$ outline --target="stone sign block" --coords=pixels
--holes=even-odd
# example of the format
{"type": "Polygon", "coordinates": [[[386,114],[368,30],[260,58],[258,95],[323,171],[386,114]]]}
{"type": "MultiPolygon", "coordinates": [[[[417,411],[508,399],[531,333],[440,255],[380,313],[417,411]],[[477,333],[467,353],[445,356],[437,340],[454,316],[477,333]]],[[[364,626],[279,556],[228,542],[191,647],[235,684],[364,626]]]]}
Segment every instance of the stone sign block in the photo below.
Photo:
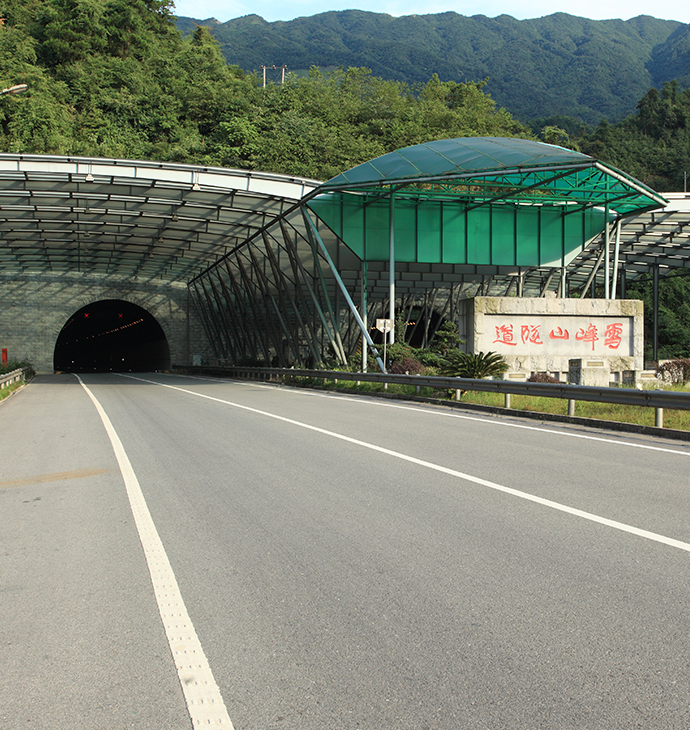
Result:
{"type": "Polygon", "coordinates": [[[548,372],[563,381],[571,380],[571,360],[580,361],[577,383],[595,385],[608,385],[612,373],[616,382],[623,382],[623,373],[636,372],[643,370],[643,304],[636,300],[609,300],[497,297],[477,297],[460,302],[460,335],[465,341],[464,349],[469,352],[499,352],[509,364],[508,378],[511,373],[530,375],[537,372],[548,372]]]}

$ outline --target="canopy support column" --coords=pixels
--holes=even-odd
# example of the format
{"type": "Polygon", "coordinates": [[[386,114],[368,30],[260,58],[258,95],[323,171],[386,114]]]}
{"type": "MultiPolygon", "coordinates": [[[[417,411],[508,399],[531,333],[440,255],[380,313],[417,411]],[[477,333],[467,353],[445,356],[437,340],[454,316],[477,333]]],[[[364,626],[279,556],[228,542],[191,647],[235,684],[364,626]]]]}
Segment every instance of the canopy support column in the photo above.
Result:
{"type": "Polygon", "coordinates": [[[615,301],[617,293],[618,272],[619,264],[620,238],[621,226],[621,219],[619,218],[616,223],[615,245],[614,250],[613,282],[612,283],[612,297],[615,301]]]}
{"type": "Polygon", "coordinates": [[[323,241],[308,211],[305,208],[303,212],[304,218],[308,224],[311,234],[318,245],[323,255],[335,278],[338,285],[344,296],[350,310],[361,330],[365,339],[375,356],[382,373],[386,372],[384,364],[380,357],[363,321],[359,314],[355,305],[341,278],[323,241]]]}
{"type": "Polygon", "coordinates": [[[395,195],[391,194],[390,199],[389,222],[389,318],[392,322],[390,332],[385,335],[388,339],[389,344],[395,344],[395,195]]]}
{"type": "Polygon", "coordinates": [[[608,203],[605,209],[606,224],[605,233],[605,273],[604,271],[605,287],[604,297],[606,300],[610,299],[610,233],[609,212],[608,203]]]}
{"type": "Polygon", "coordinates": [[[652,358],[656,363],[658,360],[658,346],[659,324],[659,265],[654,263],[653,268],[653,351],[652,358]]]}
{"type": "MultiPolygon", "coordinates": [[[[364,261],[362,263],[361,282],[361,298],[362,320],[365,330],[368,326],[368,304],[367,300],[368,274],[368,262],[364,261]]],[[[362,372],[367,372],[368,351],[368,345],[366,337],[362,336],[362,372]]]]}

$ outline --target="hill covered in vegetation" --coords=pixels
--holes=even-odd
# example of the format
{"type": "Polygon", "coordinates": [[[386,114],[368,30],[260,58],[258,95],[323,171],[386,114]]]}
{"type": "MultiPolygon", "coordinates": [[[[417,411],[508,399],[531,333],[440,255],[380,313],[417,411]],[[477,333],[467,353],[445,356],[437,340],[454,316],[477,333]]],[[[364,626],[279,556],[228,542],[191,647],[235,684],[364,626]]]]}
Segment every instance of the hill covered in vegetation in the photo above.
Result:
{"type": "Polygon", "coordinates": [[[304,77],[289,76],[285,85],[270,85],[264,90],[258,78],[226,63],[208,29],[200,26],[185,38],[176,28],[167,3],[160,0],[0,0],[0,79],[5,86],[26,82],[30,89],[25,95],[0,97],[0,151],[69,154],[188,162],[263,170],[326,179],[357,164],[400,147],[442,137],[529,135],[528,130],[495,105],[479,83],[441,82],[432,76],[414,92],[404,83],[380,79],[364,68],[322,73],[314,69],[304,77]]]}
{"type": "Polygon", "coordinates": [[[615,125],[603,120],[592,133],[582,135],[577,143],[582,151],[616,166],[633,175],[654,189],[665,192],[683,191],[686,184],[686,177],[690,172],[690,89],[680,90],[676,81],[665,83],[660,93],[656,88],[650,89],[638,103],[636,112],[615,125]]]}
{"type": "Polygon", "coordinates": [[[629,20],[591,20],[561,13],[530,20],[517,20],[505,14],[492,19],[482,15],[466,17],[453,12],[397,17],[379,13],[349,10],[269,23],[255,14],[225,22],[179,19],[180,27],[187,30],[193,22],[209,25],[228,62],[249,71],[257,71],[263,66],[287,66],[292,73],[303,74],[310,68],[366,67],[381,78],[413,84],[426,82],[434,72],[447,81],[480,81],[488,78],[486,89],[497,102],[523,121],[557,114],[570,116],[594,125],[604,117],[617,122],[634,111],[636,103],[650,87],[659,87],[666,81],[677,80],[681,87],[690,86],[690,25],[643,15],[629,20]]]}

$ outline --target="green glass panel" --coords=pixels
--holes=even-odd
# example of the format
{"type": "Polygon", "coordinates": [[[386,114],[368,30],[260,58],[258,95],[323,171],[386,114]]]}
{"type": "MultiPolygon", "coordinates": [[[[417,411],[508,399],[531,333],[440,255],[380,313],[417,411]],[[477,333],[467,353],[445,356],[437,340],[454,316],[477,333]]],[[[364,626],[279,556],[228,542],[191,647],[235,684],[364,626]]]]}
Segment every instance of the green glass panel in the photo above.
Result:
{"type": "Polygon", "coordinates": [[[491,228],[492,263],[496,265],[515,265],[515,214],[513,206],[496,205],[491,208],[492,213],[491,228]]]}
{"type": "Polygon", "coordinates": [[[384,199],[373,204],[366,208],[366,242],[365,257],[367,261],[379,261],[388,260],[389,256],[390,242],[390,230],[389,226],[390,216],[389,199],[384,199]]]}
{"type": "Polygon", "coordinates": [[[426,263],[439,263],[441,260],[441,213],[440,202],[432,201],[424,201],[418,208],[418,261],[426,263]]]}
{"type": "Polygon", "coordinates": [[[417,224],[416,203],[413,201],[396,200],[395,211],[395,257],[397,261],[410,262],[415,262],[417,255],[417,224]]]}
{"type": "Polygon", "coordinates": [[[566,264],[582,251],[583,245],[583,218],[584,210],[577,213],[568,214],[564,216],[565,242],[564,248],[565,254],[565,262],[566,264]]]}
{"type": "Polygon", "coordinates": [[[468,253],[467,258],[469,264],[486,265],[491,264],[490,229],[490,213],[488,207],[481,207],[469,211],[468,216],[468,253]]]}
{"type": "Polygon", "coordinates": [[[517,231],[517,250],[516,265],[521,266],[533,266],[538,265],[539,257],[539,208],[535,206],[518,206],[517,231]]]}
{"type": "MultiPolygon", "coordinates": [[[[346,197],[342,206],[342,224],[340,236],[347,244],[360,258],[364,258],[365,246],[365,235],[366,235],[364,223],[365,217],[365,211],[358,202],[346,197]]],[[[323,220],[338,234],[338,229],[333,227],[328,219],[323,220]]]]}
{"type": "Polygon", "coordinates": [[[442,260],[445,263],[455,263],[462,264],[466,263],[465,206],[451,203],[443,203],[443,215],[442,238],[443,245],[442,260]]]}
{"type": "Polygon", "coordinates": [[[562,250],[562,220],[560,207],[556,210],[543,206],[540,218],[540,237],[541,245],[540,264],[544,266],[560,267],[563,261],[562,250]]]}

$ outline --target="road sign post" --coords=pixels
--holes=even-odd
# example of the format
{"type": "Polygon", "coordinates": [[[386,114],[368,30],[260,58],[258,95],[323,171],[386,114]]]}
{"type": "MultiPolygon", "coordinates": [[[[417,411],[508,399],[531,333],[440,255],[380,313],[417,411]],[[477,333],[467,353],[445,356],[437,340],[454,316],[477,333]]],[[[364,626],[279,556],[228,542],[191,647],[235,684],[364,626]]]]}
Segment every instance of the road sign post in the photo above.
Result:
{"type": "Polygon", "coordinates": [[[383,360],[386,373],[388,370],[386,362],[386,353],[387,335],[393,328],[394,323],[393,319],[387,318],[376,318],[376,329],[384,334],[384,355],[383,360]]]}

